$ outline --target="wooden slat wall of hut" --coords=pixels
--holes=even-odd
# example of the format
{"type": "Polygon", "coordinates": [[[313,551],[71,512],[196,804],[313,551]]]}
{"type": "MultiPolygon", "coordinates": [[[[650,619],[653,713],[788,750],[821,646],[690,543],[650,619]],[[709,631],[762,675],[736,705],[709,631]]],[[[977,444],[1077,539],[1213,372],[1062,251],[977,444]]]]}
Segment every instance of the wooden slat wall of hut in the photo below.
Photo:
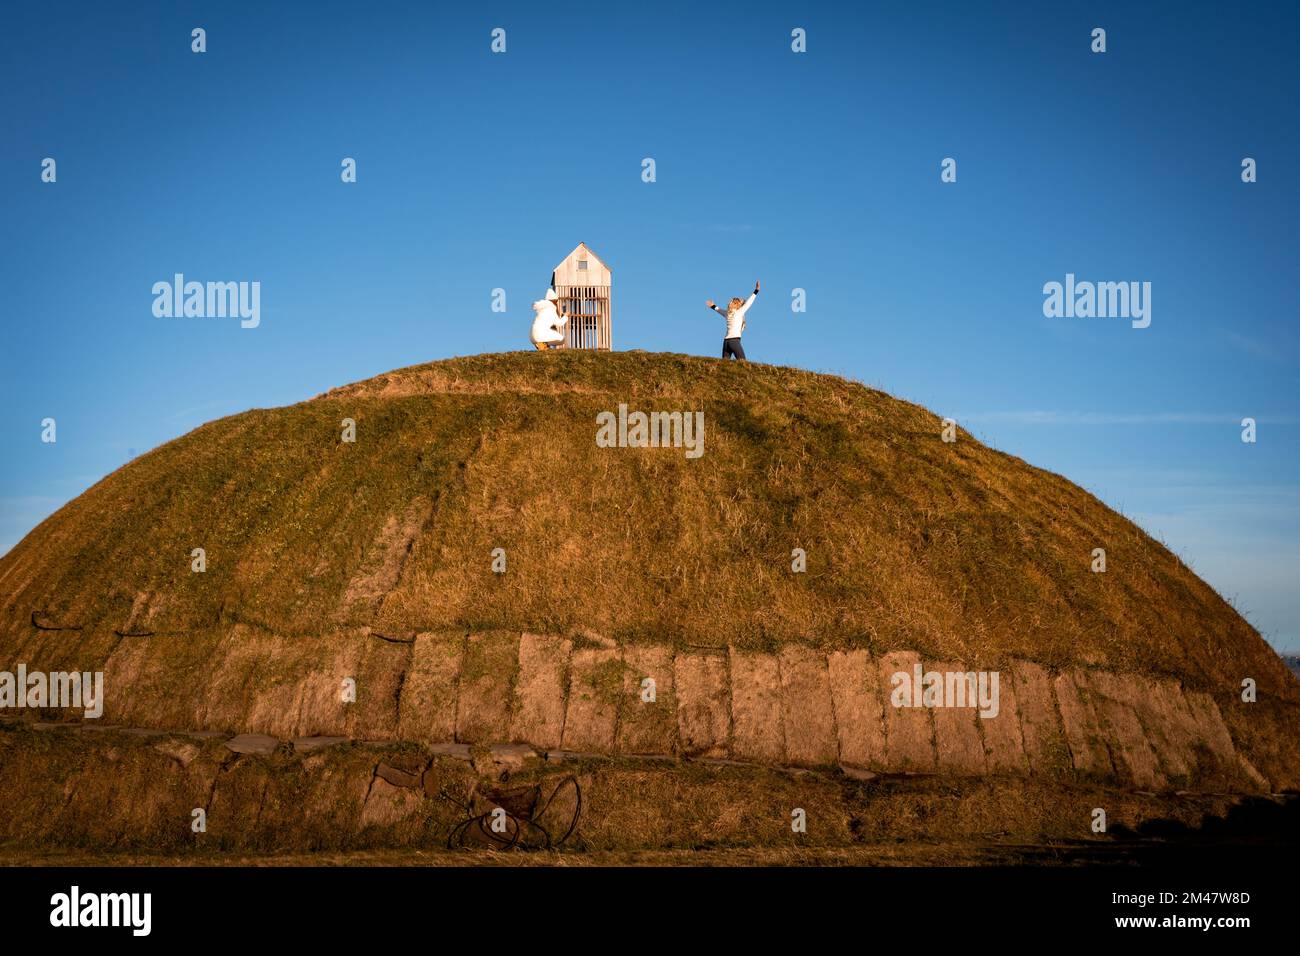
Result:
{"type": "Polygon", "coordinates": [[[575,286],[563,285],[556,289],[561,308],[569,317],[566,346],[572,348],[609,350],[612,346],[612,328],[610,308],[610,288],[606,286],[575,286]]]}

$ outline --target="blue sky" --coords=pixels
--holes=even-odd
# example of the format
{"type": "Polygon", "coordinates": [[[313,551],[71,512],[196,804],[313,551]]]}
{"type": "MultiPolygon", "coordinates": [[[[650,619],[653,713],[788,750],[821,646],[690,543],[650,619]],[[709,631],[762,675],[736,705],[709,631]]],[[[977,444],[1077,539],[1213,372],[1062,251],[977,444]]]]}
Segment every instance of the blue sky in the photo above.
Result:
{"type": "Polygon", "coordinates": [[[56,508],[135,455],[222,414],[297,401],[392,368],[455,355],[526,348],[531,309],[556,262],[583,239],[614,269],[614,346],[716,355],[723,329],[702,303],[765,286],[744,338],[750,358],[848,375],[956,418],[986,442],[1079,482],[1163,540],[1232,601],[1281,650],[1300,651],[1300,488],[1296,236],[1297,9],[1289,4],[1227,8],[1195,3],[961,4],[664,3],[603,5],[195,2],[7,4],[0,16],[0,277],[3,281],[0,552],[56,508]],[[242,330],[236,320],[155,318],[151,286],[179,271],[191,279],[260,281],[262,325],[242,330]],[[1091,281],[1150,281],[1153,323],[1140,331],[1122,319],[1044,318],[1042,286],[1069,273],[1091,281]],[[58,443],[40,443],[40,421],[57,418],[58,443]],[[357,159],[358,183],[340,182],[342,157],[357,159]],[[1239,440],[1244,416],[1260,422],[1255,445],[1239,440]],[[1255,157],[1259,182],[1241,183],[1240,162],[1255,157]],[[207,53],[190,52],[192,28],[207,29],[207,53]],[[42,158],[57,159],[57,183],[40,182],[42,158]],[[944,157],[957,159],[957,183],[939,182],[944,157]],[[1107,29],[1107,53],[1091,53],[1091,30],[1107,29]],[[506,54],[489,51],[492,28],[506,29],[506,54]],[[507,290],[507,314],[489,310],[495,287],[507,290]],[[793,28],[807,30],[807,53],[791,52],[793,28]],[[807,312],[790,311],[793,288],[806,289],[807,312]],[[643,158],[655,158],[657,182],[641,181],[643,158]]]}

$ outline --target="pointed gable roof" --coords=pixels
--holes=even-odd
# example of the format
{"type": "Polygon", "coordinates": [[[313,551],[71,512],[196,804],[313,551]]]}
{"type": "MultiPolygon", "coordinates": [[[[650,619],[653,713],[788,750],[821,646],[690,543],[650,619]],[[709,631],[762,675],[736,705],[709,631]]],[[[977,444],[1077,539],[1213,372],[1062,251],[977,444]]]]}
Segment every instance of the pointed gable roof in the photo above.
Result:
{"type": "Polygon", "coordinates": [[[557,285],[609,285],[611,281],[611,272],[607,264],[584,243],[580,242],[553,270],[553,282],[557,285]],[[577,263],[583,259],[589,260],[588,270],[579,271],[577,263]],[[597,264],[594,268],[590,265],[591,261],[597,264]]]}

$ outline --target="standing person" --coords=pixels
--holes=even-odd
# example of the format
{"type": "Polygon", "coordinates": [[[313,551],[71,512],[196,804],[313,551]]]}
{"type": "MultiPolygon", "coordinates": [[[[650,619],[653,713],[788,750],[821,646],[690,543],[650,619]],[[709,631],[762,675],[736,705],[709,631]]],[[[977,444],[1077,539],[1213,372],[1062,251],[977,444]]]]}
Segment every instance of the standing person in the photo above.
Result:
{"type": "Polygon", "coordinates": [[[756,279],[754,291],[746,301],[736,297],[732,298],[725,312],[716,306],[713,300],[706,300],[707,307],[724,316],[726,323],[726,330],[723,344],[722,359],[733,357],[737,360],[745,362],[746,358],[741,342],[741,336],[746,324],[745,319],[747,311],[754,302],[760,290],[759,283],[756,279]]]}

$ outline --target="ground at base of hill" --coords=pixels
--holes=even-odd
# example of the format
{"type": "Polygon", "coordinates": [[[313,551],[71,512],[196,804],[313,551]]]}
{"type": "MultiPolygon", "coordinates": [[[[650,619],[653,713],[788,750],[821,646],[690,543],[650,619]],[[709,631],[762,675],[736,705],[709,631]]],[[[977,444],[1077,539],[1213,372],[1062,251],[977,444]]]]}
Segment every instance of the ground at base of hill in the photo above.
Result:
{"type": "Polygon", "coordinates": [[[204,852],[171,854],[61,850],[40,851],[0,846],[0,867],[454,867],[477,866],[541,867],[957,867],[1021,866],[1042,867],[1090,867],[1175,866],[1194,862],[1198,869],[1212,863],[1266,865],[1292,858],[1300,845],[1269,839],[1205,840],[1066,841],[1035,844],[983,842],[914,841],[853,847],[795,849],[754,847],[576,852],[512,852],[429,849],[396,849],[265,854],[204,852]]]}

